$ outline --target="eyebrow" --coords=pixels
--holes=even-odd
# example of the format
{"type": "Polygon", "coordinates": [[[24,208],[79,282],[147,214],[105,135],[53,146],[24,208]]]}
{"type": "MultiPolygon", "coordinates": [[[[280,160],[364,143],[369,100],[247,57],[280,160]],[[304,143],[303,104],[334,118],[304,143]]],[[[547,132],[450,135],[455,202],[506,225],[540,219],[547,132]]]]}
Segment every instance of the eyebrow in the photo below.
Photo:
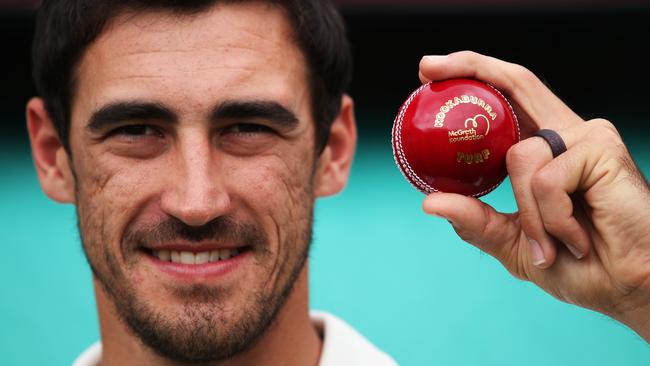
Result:
{"type": "Polygon", "coordinates": [[[131,120],[142,120],[140,121],[154,120],[172,123],[177,123],[177,118],[176,114],[166,107],[158,103],[144,102],[116,102],[108,104],[96,111],[92,114],[87,125],[88,129],[92,131],[101,131],[123,122],[131,120]]]}
{"type": "Polygon", "coordinates": [[[298,117],[292,112],[277,102],[260,100],[262,101],[227,101],[215,106],[210,115],[210,119],[213,123],[223,119],[239,119],[256,118],[275,123],[287,129],[294,127],[299,123],[298,117]]]}
{"type": "MultiPolygon", "coordinates": [[[[88,129],[94,132],[103,131],[126,121],[144,121],[153,120],[165,122],[172,124],[177,123],[178,117],[172,110],[161,104],[153,102],[123,101],[106,104],[92,114],[87,125],[88,129]]],[[[224,119],[241,119],[256,118],[269,121],[288,129],[296,126],[300,122],[296,115],[277,102],[261,100],[262,101],[226,101],[215,106],[209,114],[212,124],[224,119]]]]}

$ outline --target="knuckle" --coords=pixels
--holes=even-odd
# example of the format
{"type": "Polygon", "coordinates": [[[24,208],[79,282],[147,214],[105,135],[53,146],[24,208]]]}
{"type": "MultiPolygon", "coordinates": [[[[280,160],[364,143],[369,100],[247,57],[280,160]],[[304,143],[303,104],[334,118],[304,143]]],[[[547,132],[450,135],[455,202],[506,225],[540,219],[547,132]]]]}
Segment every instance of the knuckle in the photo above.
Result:
{"type": "Polygon", "coordinates": [[[544,227],[547,232],[557,235],[560,234],[567,234],[567,228],[565,222],[567,221],[561,219],[556,216],[552,216],[548,217],[542,217],[544,227]]]}
{"type": "Polygon", "coordinates": [[[616,129],[613,123],[606,119],[602,118],[597,118],[589,120],[591,121],[588,122],[593,125],[596,125],[614,130],[616,130],[616,129]]]}
{"type": "Polygon", "coordinates": [[[532,178],[531,182],[531,186],[533,193],[537,196],[542,197],[546,195],[555,189],[557,179],[553,175],[549,173],[545,170],[542,170],[535,173],[532,178]]]}
{"type": "Polygon", "coordinates": [[[520,172],[526,166],[528,166],[532,156],[536,156],[535,154],[536,148],[534,142],[529,140],[524,140],[514,145],[507,151],[506,156],[506,164],[508,172],[520,172]]]}
{"type": "Polygon", "coordinates": [[[624,157],[628,156],[629,154],[625,145],[618,131],[612,123],[606,120],[601,119],[597,120],[593,120],[593,125],[587,137],[591,143],[592,149],[597,147],[601,153],[603,157],[616,158],[623,156],[624,157]]]}
{"type": "Polygon", "coordinates": [[[511,64],[511,74],[513,78],[512,84],[512,88],[514,91],[525,90],[529,86],[538,82],[538,78],[532,71],[525,67],[521,65],[517,64],[511,64]]]}
{"type": "Polygon", "coordinates": [[[463,51],[458,51],[451,54],[452,55],[459,57],[468,58],[468,59],[473,58],[480,56],[479,54],[473,51],[469,50],[461,50],[463,51]]]}
{"type": "Polygon", "coordinates": [[[507,151],[506,156],[506,164],[508,172],[512,173],[513,172],[518,171],[518,166],[522,163],[524,159],[524,155],[522,147],[518,144],[513,146],[507,151]]]}
{"type": "Polygon", "coordinates": [[[513,75],[518,79],[527,82],[535,80],[537,80],[537,76],[530,70],[522,65],[512,63],[511,62],[513,75]]]}
{"type": "Polygon", "coordinates": [[[480,54],[476,52],[468,50],[463,50],[461,51],[455,52],[449,55],[452,57],[458,58],[467,63],[475,67],[479,64],[482,57],[485,57],[480,54]]]}
{"type": "Polygon", "coordinates": [[[598,118],[599,119],[594,119],[588,122],[592,127],[592,132],[605,141],[616,142],[621,141],[621,137],[615,125],[606,119],[598,118]]]}

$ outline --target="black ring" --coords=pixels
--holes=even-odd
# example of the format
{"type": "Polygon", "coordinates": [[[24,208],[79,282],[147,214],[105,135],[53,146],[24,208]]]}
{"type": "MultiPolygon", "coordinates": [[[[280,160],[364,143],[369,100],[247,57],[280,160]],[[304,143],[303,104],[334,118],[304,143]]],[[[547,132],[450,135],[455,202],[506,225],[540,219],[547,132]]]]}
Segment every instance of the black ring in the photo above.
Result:
{"type": "Polygon", "coordinates": [[[543,129],[536,132],[534,136],[538,136],[542,138],[547,142],[551,149],[553,157],[554,158],[565,152],[567,149],[565,144],[563,140],[560,135],[556,132],[552,130],[548,129],[543,129]]]}

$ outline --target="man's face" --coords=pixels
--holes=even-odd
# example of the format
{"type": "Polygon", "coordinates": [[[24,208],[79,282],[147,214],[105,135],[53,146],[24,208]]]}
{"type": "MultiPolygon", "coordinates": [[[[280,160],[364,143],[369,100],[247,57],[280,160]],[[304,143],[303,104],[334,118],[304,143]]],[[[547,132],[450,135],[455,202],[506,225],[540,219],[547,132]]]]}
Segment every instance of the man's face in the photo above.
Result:
{"type": "Polygon", "coordinates": [[[303,266],[308,250],[314,194],[315,155],[314,132],[304,57],[293,40],[292,30],[284,13],[277,8],[255,3],[219,6],[197,15],[179,16],[166,13],[125,14],[115,19],[89,48],[78,66],[71,122],[71,144],[72,166],[76,180],[76,201],[83,244],[93,271],[123,320],[147,344],[166,357],[188,361],[207,361],[228,357],[244,349],[263,331],[279,308],[303,266]]]}

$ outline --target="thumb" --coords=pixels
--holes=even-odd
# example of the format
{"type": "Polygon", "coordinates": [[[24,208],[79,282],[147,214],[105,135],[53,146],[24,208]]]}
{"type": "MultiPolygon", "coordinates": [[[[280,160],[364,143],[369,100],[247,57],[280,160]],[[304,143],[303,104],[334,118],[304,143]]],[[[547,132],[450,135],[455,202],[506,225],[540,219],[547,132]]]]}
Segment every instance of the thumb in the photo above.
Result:
{"type": "Polygon", "coordinates": [[[475,198],[457,194],[443,193],[434,193],[426,197],[423,203],[423,210],[428,214],[446,219],[451,223],[460,238],[496,258],[511,271],[517,269],[517,247],[520,231],[513,215],[500,213],[490,206],[475,198]]]}

